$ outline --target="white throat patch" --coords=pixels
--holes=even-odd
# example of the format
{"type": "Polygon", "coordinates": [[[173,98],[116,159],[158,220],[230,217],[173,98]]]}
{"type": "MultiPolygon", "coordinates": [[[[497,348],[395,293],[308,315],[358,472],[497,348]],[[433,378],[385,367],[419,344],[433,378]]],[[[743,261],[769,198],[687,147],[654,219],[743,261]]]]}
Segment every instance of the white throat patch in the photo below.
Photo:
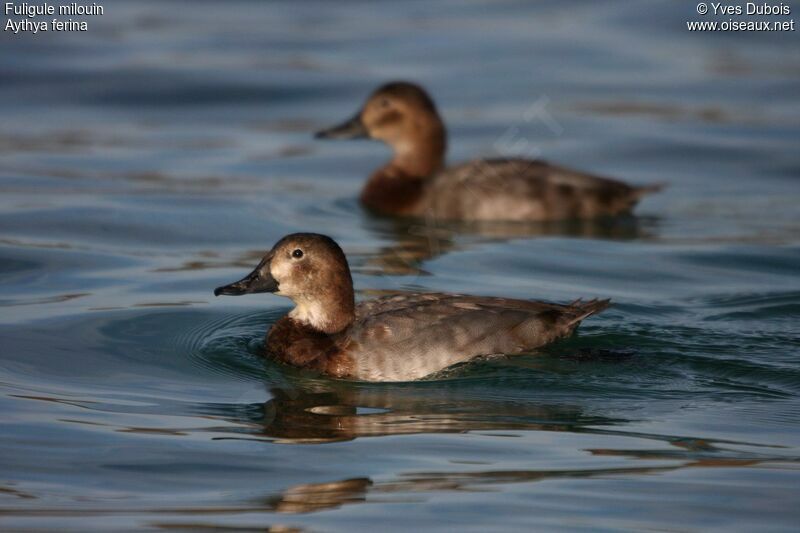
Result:
{"type": "Polygon", "coordinates": [[[307,324],[319,330],[325,330],[328,325],[323,307],[318,303],[300,303],[296,302],[296,307],[290,311],[288,316],[296,321],[307,324]]]}

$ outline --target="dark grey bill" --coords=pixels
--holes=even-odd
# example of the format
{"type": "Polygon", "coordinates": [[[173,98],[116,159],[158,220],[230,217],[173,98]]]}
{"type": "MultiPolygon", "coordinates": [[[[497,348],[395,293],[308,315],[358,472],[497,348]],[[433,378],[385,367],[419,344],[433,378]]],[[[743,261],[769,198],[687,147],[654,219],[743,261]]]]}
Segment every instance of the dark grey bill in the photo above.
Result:
{"type": "Polygon", "coordinates": [[[354,117],[336,126],[316,132],[314,138],[323,139],[355,139],[368,137],[368,133],[362,121],[359,112],[354,117]]]}
{"type": "Polygon", "coordinates": [[[262,263],[252,272],[242,279],[238,281],[225,286],[217,287],[214,291],[214,296],[225,295],[236,296],[246,294],[269,292],[276,292],[279,286],[278,282],[274,278],[269,271],[268,265],[262,263]],[[261,271],[265,271],[264,275],[261,271]]]}

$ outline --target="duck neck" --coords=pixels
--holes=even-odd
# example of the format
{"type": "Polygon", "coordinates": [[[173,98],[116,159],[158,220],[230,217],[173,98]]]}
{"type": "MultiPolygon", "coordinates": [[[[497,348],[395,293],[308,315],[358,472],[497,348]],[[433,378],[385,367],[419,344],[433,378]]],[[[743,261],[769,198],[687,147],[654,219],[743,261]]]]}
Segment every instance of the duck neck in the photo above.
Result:
{"type": "Polygon", "coordinates": [[[332,294],[321,298],[318,296],[312,299],[299,298],[295,300],[296,307],[289,313],[289,317],[300,323],[320,332],[330,335],[341,332],[351,325],[355,317],[355,305],[352,285],[349,290],[340,290],[339,294],[332,294]]]}
{"type": "Polygon", "coordinates": [[[401,216],[418,216],[421,208],[427,180],[443,168],[446,149],[446,136],[443,124],[436,115],[423,124],[417,124],[413,135],[406,135],[401,139],[393,141],[383,140],[393,148],[393,158],[385,165],[374,172],[362,190],[360,199],[365,206],[379,213],[401,216]]]}
{"type": "Polygon", "coordinates": [[[417,130],[412,138],[403,139],[391,144],[393,151],[393,159],[385,166],[395,170],[394,174],[399,174],[417,178],[426,178],[436,173],[443,167],[446,149],[446,136],[442,122],[437,119],[417,130]]]}

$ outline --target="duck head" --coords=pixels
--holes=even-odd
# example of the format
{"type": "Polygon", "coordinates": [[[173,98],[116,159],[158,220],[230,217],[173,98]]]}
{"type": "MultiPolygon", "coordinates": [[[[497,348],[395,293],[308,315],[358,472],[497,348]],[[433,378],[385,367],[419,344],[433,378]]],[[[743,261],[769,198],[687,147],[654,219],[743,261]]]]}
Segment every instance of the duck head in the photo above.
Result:
{"type": "Polygon", "coordinates": [[[414,176],[426,176],[438,170],[443,164],[446,147],[446,137],[445,128],[434,103],[426,91],[417,85],[407,82],[391,82],[380,87],[372,93],[359,111],[350,119],[336,126],[317,132],[314,137],[322,139],[341,139],[370,138],[382,141],[390,146],[394,153],[392,164],[414,176]]]}
{"type": "Polygon", "coordinates": [[[236,296],[245,294],[269,292],[290,298],[297,306],[289,313],[290,317],[321,332],[332,334],[343,330],[353,322],[355,305],[352,279],[345,255],[337,243],[328,236],[310,233],[297,233],[286,236],[276,243],[251,273],[238,281],[215,289],[214,296],[225,295],[236,296]]]}

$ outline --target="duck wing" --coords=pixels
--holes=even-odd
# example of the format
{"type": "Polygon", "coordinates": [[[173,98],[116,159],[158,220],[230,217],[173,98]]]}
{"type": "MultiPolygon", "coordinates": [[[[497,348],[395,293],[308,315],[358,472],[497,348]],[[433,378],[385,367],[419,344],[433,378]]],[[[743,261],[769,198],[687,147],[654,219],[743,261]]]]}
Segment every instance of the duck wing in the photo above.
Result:
{"type": "Polygon", "coordinates": [[[424,209],[443,219],[543,221],[620,215],[629,212],[643,195],[660,190],[663,186],[636,187],[616,180],[550,164],[544,161],[510,158],[474,160],[448,168],[433,177],[429,184],[424,209]]]}
{"type": "Polygon", "coordinates": [[[583,319],[606,308],[609,304],[609,300],[581,302],[564,305],[535,301],[431,293],[398,295],[365,302],[358,306],[355,324],[347,331],[346,350],[355,362],[355,378],[371,381],[404,381],[418,379],[460,362],[464,362],[481,355],[512,354],[534,349],[571,333],[583,319]]]}

